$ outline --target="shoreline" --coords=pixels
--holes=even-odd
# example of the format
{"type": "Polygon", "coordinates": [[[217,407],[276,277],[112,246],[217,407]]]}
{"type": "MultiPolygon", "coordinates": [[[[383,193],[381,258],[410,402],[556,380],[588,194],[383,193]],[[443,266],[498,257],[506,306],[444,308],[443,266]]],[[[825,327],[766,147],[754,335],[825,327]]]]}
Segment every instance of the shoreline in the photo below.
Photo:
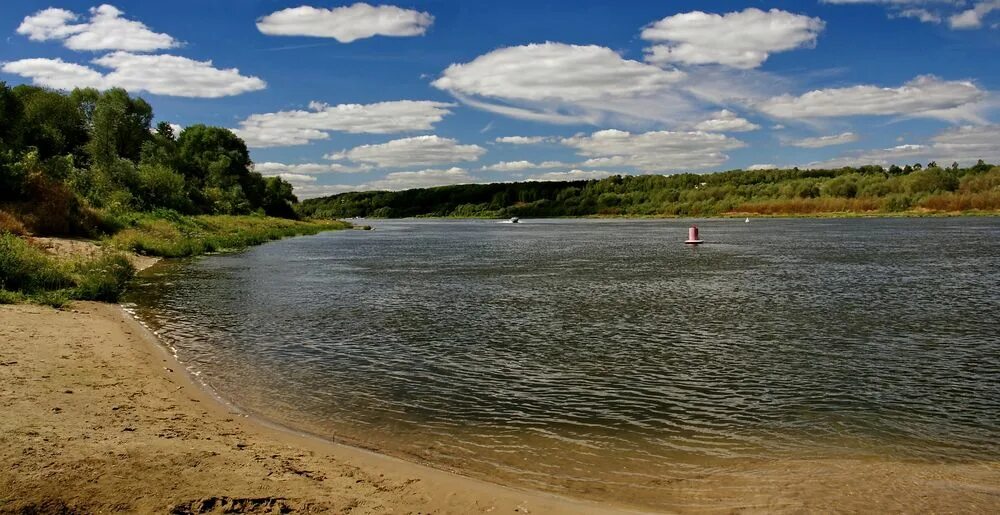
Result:
{"type": "MultiPolygon", "coordinates": [[[[745,212],[708,215],[686,215],[682,216],[662,215],[603,215],[519,217],[523,220],[679,220],[729,220],[747,218],[758,219],[880,219],[965,218],[991,218],[1000,217],[1000,211],[967,211],[945,212],[927,211],[929,212],[843,212],[764,214],[745,212]]],[[[337,218],[342,221],[361,220],[384,221],[407,220],[470,220],[503,221],[509,218],[484,217],[425,216],[414,216],[410,217],[386,218],[369,217],[354,218],[337,218]]]]}
{"type": "Polygon", "coordinates": [[[77,511],[82,512],[116,511],[201,513],[228,506],[251,512],[270,512],[274,509],[311,513],[346,511],[365,513],[406,512],[443,513],[638,513],[627,508],[499,485],[297,432],[244,414],[196,382],[160,341],[118,305],[79,301],[69,311],[29,305],[0,306],[0,338],[8,342],[0,352],[0,408],[19,415],[0,421],[0,484],[0,513],[77,511]]]}
{"type": "Polygon", "coordinates": [[[1000,509],[1000,462],[937,464],[856,460],[777,460],[751,463],[733,470],[709,472],[694,482],[663,483],[664,502],[651,507],[637,499],[588,499],[505,485],[316,436],[244,412],[201,384],[155,335],[118,305],[79,301],[68,311],[29,305],[0,306],[0,339],[9,342],[0,349],[0,409],[19,416],[0,419],[0,468],[0,513],[79,511],[103,511],[203,513],[229,506],[249,512],[270,512],[275,509],[295,512],[410,513],[618,513],[747,511],[752,512],[791,512],[821,510],[835,505],[844,510],[989,512],[1000,509]]]}

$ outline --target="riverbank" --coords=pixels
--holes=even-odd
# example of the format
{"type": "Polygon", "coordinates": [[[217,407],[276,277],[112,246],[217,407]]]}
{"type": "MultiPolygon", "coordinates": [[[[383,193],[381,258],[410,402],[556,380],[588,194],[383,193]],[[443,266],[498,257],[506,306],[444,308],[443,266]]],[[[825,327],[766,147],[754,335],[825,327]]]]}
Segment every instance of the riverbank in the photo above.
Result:
{"type": "Polygon", "coordinates": [[[460,513],[608,513],[612,508],[506,488],[273,428],[229,409],[196,385],[146,331],[114,305],[78,301],[70,311],[25,305],[0,307],[0,407],[6,415],[0,421],[0,513],[106,512],[201,513],[230,507],[249,512],[460,513]]]}
{"type": "MultiPolygon", "coordinates": [[[[37,306],[0,306],[0,407],[7,415],[0,420],[0,513],[93,513],[98,512],[203,513],[233,508],[244,512],[461,513],[614,513],[620,508],[504,487],[279,429],[239,414],[196,385],[153,337],[115,305],[79,301],[69,311],[37,306]]],[[[662,494],[675,498],[670,511],[717,512],[721,511],[772,512],[811,510],[874,511],[991,512],[1000,508],[1000,464],[932,464],[845,460],[799,460],[749,464],[745,469],[662,486],[662,494]]]]}
{"type": "Polygon", "coordinates": [[[0,304],[33,303],[61,307],[73,300],[117,301],[135,272],[149,267],[161,258],[189,257],[214,252],[232,251],[290,236],[310,235],[329,230],[340,230],[354,227],[347,222],[324,220],[295,220],[261,216],[204,215],[188,216],[169,211],[160,211],[152,213],[126,213],[105,216],[106,233],[100,240],[31,235],[20,222],[10,216],[6,225],[0,225],[0,304]]]}

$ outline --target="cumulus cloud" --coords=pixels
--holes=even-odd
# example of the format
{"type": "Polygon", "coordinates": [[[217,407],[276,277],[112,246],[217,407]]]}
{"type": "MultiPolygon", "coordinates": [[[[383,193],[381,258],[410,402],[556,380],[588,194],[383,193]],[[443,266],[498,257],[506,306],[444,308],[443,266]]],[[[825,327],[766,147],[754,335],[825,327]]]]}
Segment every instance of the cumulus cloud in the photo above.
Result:
{"type": "Polygon", "coordinates": [[[495,142],[500,143],[518,145],[527,145],[543,143],[547,141],[551,141],[551,138],[538,136],[529,137],[521,136],[509,136],[505,137],[499,137],[495,139],[495,142]]]}
{"type": "Polygon", "coordinates": [[[777,169],[778,167],[777,165],[769,163],[765,164],[753,164],[746,168],[746,170],[751,171],[766,170],[777,169]]]}
{"type": "Polygon", "coordinates": [[[355,162],[369,163],[386,168],[397,168],[413,166],[430,166],[478,160],[487,150],[477,145],[462,145],[453,139],[440,137],[435,134],[394,140],[380,144],[362,145],[328,157],[335,158],[348,159],[355,162]]]}
{"type": "Polygon", "coordinates": [[[500,162],[490,165],[483,166],[480,170],[489,171],[517,171],[531,169],[537,169],[560,168],[568,167],[573,165],[559,161],[546,161],[538,163],[524,160],[518,161],[510,161],[500,162]]]}
{"type": "Polygon", "coordinates": [[[950,128],[934,136],[924,144],[904,144],[889,148],[856,152],[827,161],[810,163],[804,167],[813,168],[834,168],[848,166],[859,166],[872,164],[886,166],[893,164],[901,165],[921,161],[926,162],[935,161],[944,167],[955,161],[964,166],[975,164],[980,159],[994,163],[1000,162],[1000,125],[988,125],[984,126],[965,126],[950,128]]]}
{"type": "Polygon", "coordinates": [[[697,11],[678,14],[664,18],[646,27],[641,34],[642,39],[656,44],[646,49],[646,61],[659,65],[678,63],[693,65],[718,64],[739,68],[757,68],[773,53],[814,46],[817,38],[825,23],[820,19],[774,9],[763,11],[754,7],[743,10],[720,15],[697,11]]]}
{"type": "Polygon", "coordinates": [[[981,28],[984,24],[983,19],[992,12],[1000,9],[1000,0],[982,0],[974,2],[968,7],[969,3],[964,0],[820,0],[824,3],[833,4],[870,4],[885,5],[889,18],[914,18],[926,23],[940,23],[947,18],[949,28],[960,30],[981,28]]]}
{"type": "Polygon", "coordinates": [[[332,38],[342,43],[350,43],[357,40],[378,36],[415,36],[424,34],[433,23],[434,17],[428,13],[386,5],[374,6],[364,3],[356,3],[352,5],[328,9],[305,6],[283,9],[263,17],[257,21],[257,27],[263,34],[281,36],[304,36],[332,38]]]}
{"type": "Polygon", "coordinates": [[[630,167],[646,171],[668,171],[709,168],[721,165],[729,159],[724,151],[744,147],[743,141],[724,135],[699,131],[680,132],[658,131],[635,134],[625,131],[610,129],[595,132],[590,135],[579,135],[561,140],[562,144],[575,149],[579,154],[590,158],[581,165],[587,167],[630,167]]]}
{"type": "Polygon", "coordinates": [[[341,163],[314,163],[288,164],[277,162],[261,162],[254,165],[254,170],[266,176],[280,176],[288,174],[310,176],[335,173],[353,173],[366,172],[372,169],[372,167],[363,165],[359,166],[351,166],[341,163]]]}
{"type": "Polygon", "coordinates": [[[91,87],[99,89],[121,87],[133,92],[145,91],[153,94],[184,97],[216,98],[264,89],[267,84],[258,77],[241,75],[238,69],[216,69],[211,61],[197,61],[175,55],[150,55],[125,52],[115,52],[93,60],[94,64],[111,69],[107,74],[90,67],[57,59],[37,58],[8,62],[3,65],[2,71],[31,79],[36,85],[58,89],[72,89],[76,87],[91,87]]]}
{"type": "Polygon", "coordinates": [[[364,184],[361,188],[369,190],[400,190],[460,184],[466,184],[482,182],[482,179],[470,175],[466,170],[456,167],[446,169],[428,169],[417,171],[394,172],[387,174],[384,178],[364,184]]]}
{"type": "Polygon", "coordinates": [[[970,81],[947,81],[925,74],[914,79],[897,88],[881,87],[870,85],[814,90],[800,96],[784,95],[756,103],[757,110],[778,118],[808,118],[862,115],[889,115],[922,116],[946,118],[950,116],[969,117],[969,114],[953,111],[976,103],[986,98],[986,93],[970,81]]]}
{"type": "Polygon", "coordinates": [[[669,86],[683,79],[685,74],[676,70],[664,70],[654,66],[623,58],[611,49],[594,45],[577,45],[550,42],[501,48],[480,56],[469,62],[450,65],[432,85],[452,94],[467,105],[516,118],[557,123],[597,123],[609,116],[620,116],[642,119],[666,117],[670,113],[676,114],[675,105],[686,105],[688,101],[675,94],[671,97],[669,86]]]}
{"type": "Polygon", "coordinates": [[[697,123],[694,128],[701,131],[716,132],[742,132],[755,130],[760,128],[760,126],[751,122],[744,118],[740,117],[734,112],[725,109],[713,114],[713,118],[697,123]]]}
{"type": "Polygon", "coordinates": [[[982,27],[984,17],[995,10],[1000,10],[1000,1],[994,0],[978,2],[971,8],[953,15],[948,18],[949,26],[953,29],[974,29],[982,27]]]}
{"type": "Polygon", "coordinates": [[[849,143],[859,140],[857,134],[850,132],[845,132],[840,134],[815,137],[811,137],[788,141],[787,144],[793,146],[804,148],[818,148],[849,143]]]}
{"type": "Polygon", "coordinates": [[[154,32],[141,22],[125,19],[122,11],[111,5],[105,4],[89,10],[90,16],[88,21],[75,23],[81,16],[68,10],[56,8],[48,8],[26,17],[17,29],[17,33],[25,36],[34,41],[61,40],[68,49],[80,51],[122,50],[133,52],[144,52],[178,47],[180,43],[168,34],[154,32]]]}
{"type": "Polygon", "coordinates": [[[329,138],[329,132],[384,134],[430,130],[448,114],[453,104],[439,102],[402,100],[365,104],[343,104],[332,106],[317,102],[310,103],[309,110],[280,111],[272,113],[254,114],[242,121],[234,131],[247,142],[248,146],[257,148],[300,145],[329,138]]]}

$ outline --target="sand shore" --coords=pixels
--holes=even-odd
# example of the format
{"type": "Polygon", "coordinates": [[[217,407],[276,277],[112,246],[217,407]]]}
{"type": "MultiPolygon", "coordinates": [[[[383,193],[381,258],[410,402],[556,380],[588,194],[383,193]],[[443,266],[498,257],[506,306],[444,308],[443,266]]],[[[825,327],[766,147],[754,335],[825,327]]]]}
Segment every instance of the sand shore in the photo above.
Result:
{"type": "MultiPolygon", "coordinates": [[[[240,415],[197,386],[149,332],[114,305],[80,302],[65,310],[34,306],[0,306],[0,473],[0,513],[208,513],[229,510],[264,513],[626,513],[626,503],[652,504],[639,499],[620,499],[621,505],[589,502],[510,488],[291,432],[240,415]]],[[[671,511],[710,513],[749,512],[915,512],[986,513],[1000,511],[1000,463],[940,464],[844,460],[797,460],[747,464],[745,469],[709,474],[695,481],[661,485],[656,505],[671,511]]]]}
{"type": "Polygon", "coordinates": [[[369,513],[608,513],[613,507],[512,489],[267,426],[230,410],[193,382],[145,330],[114,305],[80,302],[67,311],[35,306],[0,306],[0,427],[0,513],[97,513],[101,512],[184,513],[220,512],[228,507],[244,512],[369,513]]]}

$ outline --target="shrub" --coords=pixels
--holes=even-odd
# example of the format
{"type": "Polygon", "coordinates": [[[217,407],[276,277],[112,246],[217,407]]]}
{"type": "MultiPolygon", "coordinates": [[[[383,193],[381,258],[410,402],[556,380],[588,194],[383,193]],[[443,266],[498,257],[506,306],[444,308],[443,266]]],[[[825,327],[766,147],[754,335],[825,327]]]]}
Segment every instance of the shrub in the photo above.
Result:
{"type": "Polygon", "coordinates": [[[16,292],[9,291],[4,289],[0,289],[0,304],[16,304],[24,302],[25,298],[23,294],[16,292]]]}
{"type": "Polygon", "coordinates": [[[6,211],[0,210],[0,233],[5,232],[20,236],[23,236],[27,234],[27,230],[21,221],[6,211]]]}
{"type": "Polygon", "coordinates": [[[28,293],[44,290],[60,289],[72,286],[72,279],[63,267],[39,250],[32,247],[24,240],[8,232],[0,235],[0,288],[13,291],[28,293]]]}
{"type": "Polygon", "coordinates": [[[31,297],[32,300],[37,303],[55,308],[61,308],[65,306],[70,302],[70,298],[66,291],[67,290],[53,290],[51,291],[43,291],[36,294],[31,297]]]}
{"type": "Polygon", "coordinates": [[[81,300],[92,300],[110,302],[117,301],[134,275],[135,269],[128,259],[119,254],[106,254],[96,259],[76,265],[78,277],[72,293],[73,298],[81,300]]]}

